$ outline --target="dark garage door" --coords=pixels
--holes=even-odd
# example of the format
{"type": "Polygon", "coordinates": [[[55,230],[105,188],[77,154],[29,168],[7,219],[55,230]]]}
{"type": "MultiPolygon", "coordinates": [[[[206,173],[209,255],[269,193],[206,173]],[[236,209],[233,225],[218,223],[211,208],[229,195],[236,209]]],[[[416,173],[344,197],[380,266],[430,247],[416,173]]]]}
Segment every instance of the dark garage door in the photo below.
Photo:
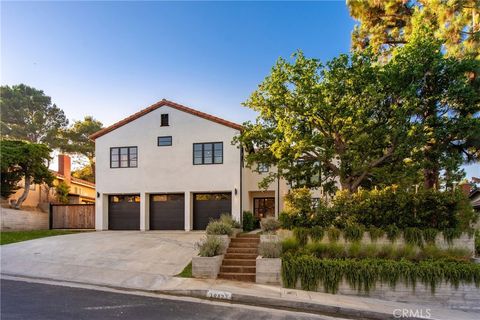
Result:
{"type": "Polygon", "coordinates": [[[204,230],[211,219],[218,219],[222,213],[231,213],[231,193],[198,193],[194,195],[193,230],[204,230]]]}
{"type": "Polygon", "coordinates": [[[184,230],[185,203],[184,198],[184,194],[158,194],[154,195],[150,195],[150,230],[184,230]]]}
{"type": "Polygon", "coordinates": [[[140,195],[109,195],[109,230],[140,230],[140,195]]]}

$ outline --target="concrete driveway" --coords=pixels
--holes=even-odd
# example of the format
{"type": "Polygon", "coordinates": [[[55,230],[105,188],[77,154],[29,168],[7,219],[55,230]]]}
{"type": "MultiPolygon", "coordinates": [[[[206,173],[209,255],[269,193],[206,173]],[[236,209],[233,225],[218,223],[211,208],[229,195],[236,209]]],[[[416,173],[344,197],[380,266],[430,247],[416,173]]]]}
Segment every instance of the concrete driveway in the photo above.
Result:
{"type": "Polygon", "coordinates": [[[1,273],[9,275],[33,277],[120,287],[151,289],[160,288],[175,275],[181,272],[196,253],[194,244],[203,237],[204,232],[175,232],[151,231],[147,232],[133,231],[105,231],[101,232],[89,232],[38,239],[1,246],[1,273]]]}

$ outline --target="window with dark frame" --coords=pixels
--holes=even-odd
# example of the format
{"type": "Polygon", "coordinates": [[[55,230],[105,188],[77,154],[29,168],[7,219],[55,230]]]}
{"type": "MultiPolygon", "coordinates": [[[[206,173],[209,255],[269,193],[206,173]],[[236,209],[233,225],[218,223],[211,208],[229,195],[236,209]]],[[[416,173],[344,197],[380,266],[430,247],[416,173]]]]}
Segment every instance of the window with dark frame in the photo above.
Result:
{"type": "Polygon", "coordinates": [[[214,164],[223,164],[223,142],[216,142],[214,143],[193,143],[193,165],[214,164]]]}
{"type": "Polygon", "coordinates": [[[161,126],[169,126],[169,115],[167,114],[161,114],[161,126]]]}
{"type": "Polygon", "coordinates": [[[172,136],[160,136],[162,137],[158,137],[157,145],[160,146],[172,146],[172,136]]]}
{"type": "Polygon", "coordinates": [[[111,147],[110,150],[110,168],[132,168],[137,167],[138,163],[137,147],[111,147]]]}

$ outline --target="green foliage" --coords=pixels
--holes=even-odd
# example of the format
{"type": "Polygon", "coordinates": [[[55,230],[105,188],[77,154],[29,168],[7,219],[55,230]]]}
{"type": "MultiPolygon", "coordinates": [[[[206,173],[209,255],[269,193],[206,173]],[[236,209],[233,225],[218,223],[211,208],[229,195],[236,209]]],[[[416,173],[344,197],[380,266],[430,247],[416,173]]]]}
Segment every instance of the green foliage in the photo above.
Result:
{"type": "Polygon", "coordinates": [[[384,236],[385,232],[383,229],[372,226],[368,228],[368,232],[371,240],[372,242],[376,242],[376,241],[384,236]]]}
{"type": "Polygon", "coordinates": [[[453,240],[460,237],[462,233],[462,231],[457,228],[447,228],[442,231],[444,239],[447,243],[452,244],[453,240]]]}
{"type": "Polygon", "coordinates": [[[400,230],[397,226],[392,224],[393,225],[388,225],[385,229],[385,230],[387,237],[392,243],[396,241],[400,235],[401,231],[400,230]]]}
{"type": "Polygon", "coordinates": [[[429,228],[423,230],[423,238],[427,244],[431,245],[435,243],[438,232],[439,231],[437,229],[429,228]]]}
{"type": "Polygon", "coordinates": [[[274,233],[278,230],[280,226],[280,222],[278,221],[274,218],[264,218],[266,219],[262,219],[260,223],[262,231],[265,233],[274,233]]]}
{"type": "Polygon", "coordinates": [[[325,232],[323,228],[319,226],[312,226],[314,227],[310,228],[309,233],[310,237],[313,242],[319,242],[323,239],[324,235],[325,232]]]}
{"type": "Polygon", "coordinates": [[[90,165],[86,165],[81,168],[76,170],[71,173],[73,177],[95,183],[95,175],[92,169],[92,166],[90,165]]]}
{"type": "Polygon", "coordinates": [[[181,273],[176,276],[186,278],[191,278],[193,277],[192,272],[192,262],[190,262],[182,271],[181,273]]]}
{"type": "Polygon", "coordinates": [[[247,232],[254,230],[255,230],[258,224],[258,219],[254,216],[252,212],[248,211],[244,211],[243,214],[243,230],[247,232]]]}
{"type": "Polygon", "coordinates": [[[476,230],[475,233],[475,250],[477,255],[480,255],[480,230],[476,230]]]}
{"type": "Polygon", "coordinates": [[[261,242],[259,245],[258,249],[259,255],[263,257],[264,258],[279,258],[282,252],[282,243],[278,242],[261,242]]]}
{"type": "Polygon", "coordinates": [[[10,86],[0,86],[0,117],[1,131],[3,136],[9,139],[25,140],[35,143],[42,143],[53,149],[58,147],[63,144],[61,137],[61,132],[68,126],[68,121],[63,111],[51,102],[51,98],[45,95],[43,91],[33,88],[23,84],[10,86]]]}
{"type": "Polygon", "coordinates": [[[298,242],[300,246],[305,246],[307,243],[308,242],[309,230],[308,228],[301,227],[297,227],[293,229],[293,233],[295,238],[298,242]]]}
{"type": "Polygon", "coordinates": [[[16,231],[6,231],[2,230],[0,238],[0,245],[8,244],[13,243],[41,238],[46,237],[61,235],[72,234],[80,232],[88,232],[90,231],[67,230],[50,230],[16,231]]]}
{"type": "Polygon", "coordinates": [[[406,228],[403,233],[404,239],[407,244],[422,246],[423,246],[423,236],[422,231],[418,228],[406,228]]]}
{"type": "Polygon", "coordinates": [[[206,228],[206,234],[209,235],[226,235],[230,236],[233,234],[233,230],[231,226],[231,225],[219,220],[213,220],[208,223],[208,224],[206,228]]]}
{"type": "Polygon", "coordinates": [[[341,232],[338,228],[331,226],[333,227],[328,228],[327,231],[327,237],[330,242],[334,242],[338,241],[338,240],[340,236],[341,232]]]}
{"type": "Polygon", "coordinates": [[[418,262],[403,260],[398,261],[381,259],[320,259],[310,255],[298,255],[284,254],[282,261],[282,279],[285,287],[294,288],[299,280],[303,290],[315,291],[321,285],[327,293],[337,293],[340,282],[345,279],[352,289],[367,293],[374,288],[377,282],[387,283],[393,288],[401,281],[414,287],[416,283],[420,282],[429,287],[434,293],[436,286],[444,281],[458,288],[460,283],[474,283],[478,288],[480,284],[480,264],[465,262],[438,260],[425,260],[418,262]]]}
{"type": "Polygon", "coordinates": [[[69,200],[70,186],[63,181],[61,181],[55,186],[55,190],[58,203],[59,202],[65,204],[69,203],[69,200]]]}
{"type": "Polygon", "coordinates": [[[293,253],[297,253],[300,249],[300,245],[297,239],[293,237],[285,239],[281,242],[282,244],[282,253],[286,253],[288,252],[293,253]]]}
{"type": "Polygon", "coordinates": [[[16,190],[16,186],[21,179],[24,179],[24,191],[17,201],[14,207],[19,208],[28,195],[31,184],[40,184],[45,183],[50,186],[53,181],[53,176],[48,169],[47,165],[47,161],[51,159],[50,154],[51,150],[46,145],[16,140],[1,140],[0,144],[2,191],[2,197],[8,197],[16,190]]]}
{"type": "Polygon", "coordinates": [[[279,220],[283,228],[287,229],[291,229],[294,227],[309,227],[314,223],[315,210],[312,203],[311,193],[309,189],[305,188],[298,188],[296,189],[292,189],[285,197],[285,210],[279,215],[279,220]]]}
{"type": "MultiPolygon", "coordinates": [[[[423,261],[424,260],[437,260],[441,259],[451,261],[470,261],[471,254],[468,250],[456,248],[442,249],[432,245],[428,245],[422,248],[410,245],[396,246],[392,245],[362,244],[357,242],[345,244],[334,243],[309,243],[301,253],[310,254],[318,258],[327,259],[360,259],[377,258],[395,260],[423,261]]],[[[285,251],[286,252],[295,253],[293,250],[285,251]]]]}
{"type": "Polygon", "coordinates": [[[219,220],[225,224],[232,226],[230,227],[239,229],[241,228],[241,224],[232,217],[230,213],[223,213],[222,215],[221,213],[219,220]]]}
{"type": "Polygon", "coordinates": [[[345,239],[345,240],[355,242],[362,240],[364,231],[364,227],[363,226],[358,224],[352,223],[353,224],[348,224],[343,231],[343,235],[345,239]]]}
{"type": "Polygon", "coordinates": [[[207,235],[207,236],[195,244],[196,247],[199,251],[199,256],[204,257],[212,257],[223,254],[226,248],[224,243],[220,237],[213,235],[207,235]]]}

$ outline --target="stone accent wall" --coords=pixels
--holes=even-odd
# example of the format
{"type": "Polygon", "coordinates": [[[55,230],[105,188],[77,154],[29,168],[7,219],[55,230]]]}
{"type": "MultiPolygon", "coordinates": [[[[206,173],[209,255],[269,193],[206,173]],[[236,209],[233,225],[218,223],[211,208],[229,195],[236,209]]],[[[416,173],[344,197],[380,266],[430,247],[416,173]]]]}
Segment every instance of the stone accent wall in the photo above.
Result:
{"type": "Polygon", "coordinates": [[[0,230],[4,231],[13,230],[41,230],[49,228],[49,217],[48,213],[46,213],[35,211],[28,211],[11,209],[1,207],[1,225],[0,230]]]}

